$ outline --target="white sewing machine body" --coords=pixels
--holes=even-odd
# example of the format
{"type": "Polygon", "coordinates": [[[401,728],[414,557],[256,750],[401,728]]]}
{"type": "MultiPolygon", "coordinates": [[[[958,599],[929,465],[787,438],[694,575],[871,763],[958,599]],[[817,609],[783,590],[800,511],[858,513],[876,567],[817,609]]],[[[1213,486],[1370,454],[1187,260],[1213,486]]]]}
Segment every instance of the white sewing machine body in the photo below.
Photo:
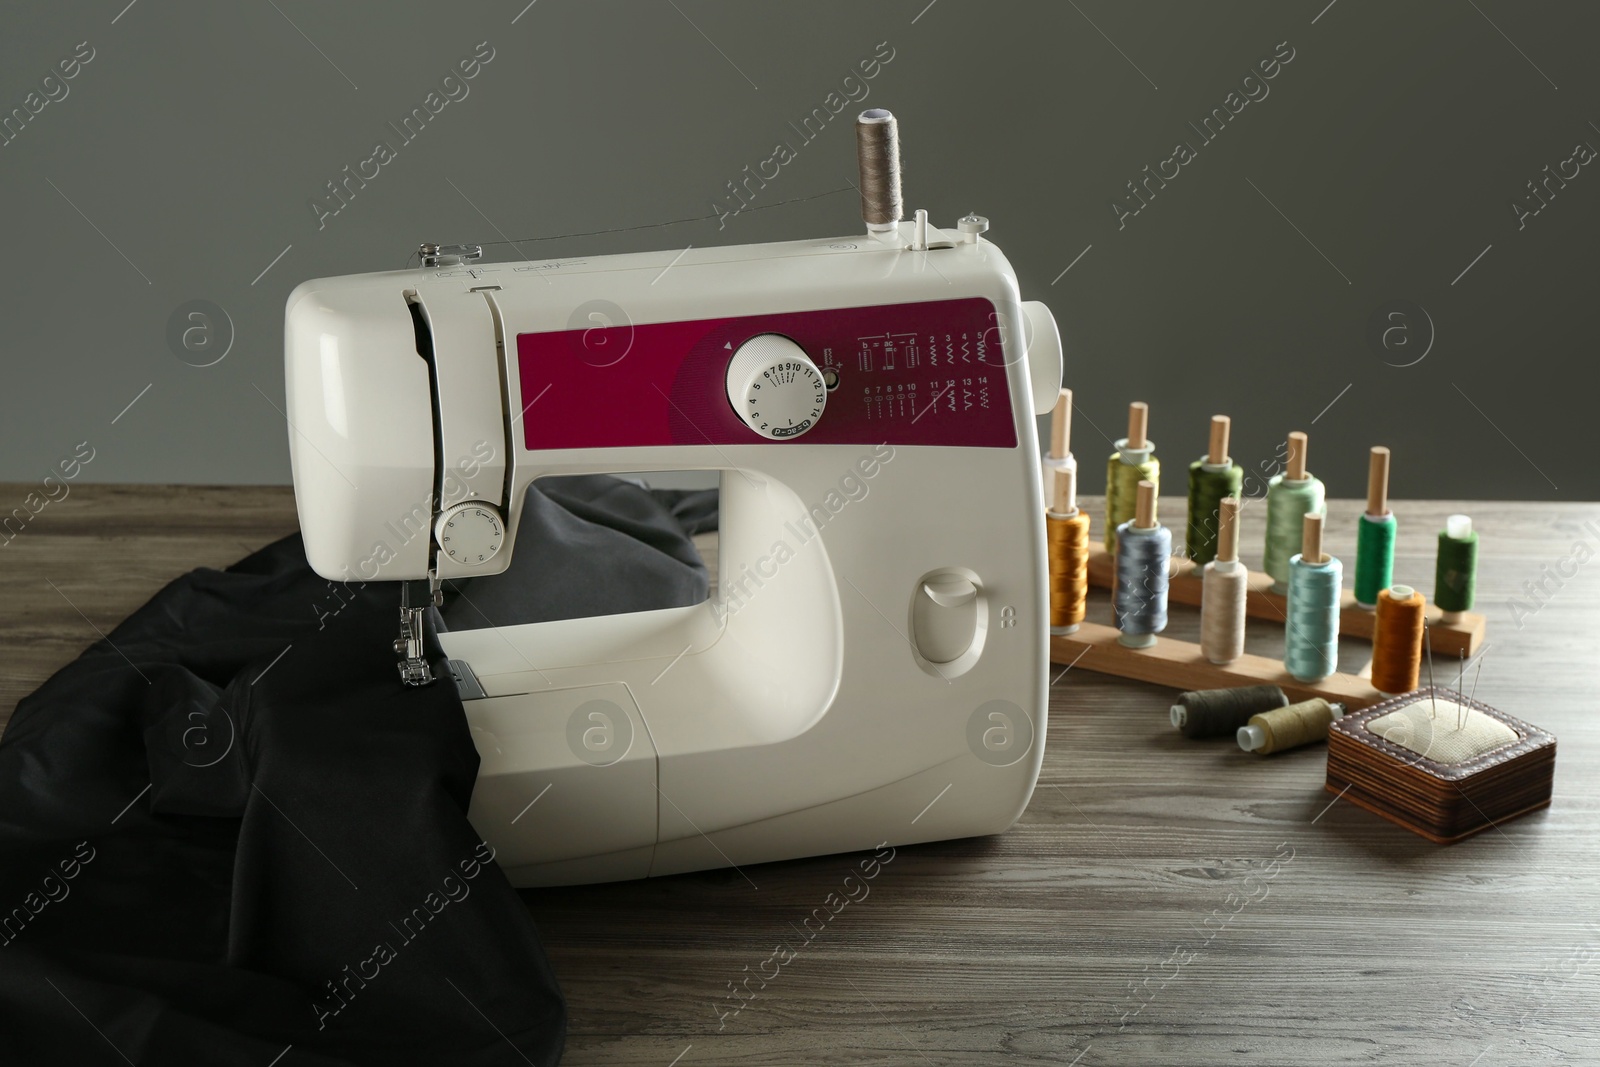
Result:
{"type": "Polygon", "coordinates": [[[591,883],[1004,831],[1025,810],[1039,771],[1046,731],[1048,645],[1044,530],[1034,415],[1053,404],[1060,379],[1059,337],[1043,305],[1021,306],[1013,271],[996,246],[974,235],[914,252],[911,222],[869,236],[526,263],[455,265],[305,282],[287,302],[286,355],[293,470],[308,560],[320,575],[337,580],[445,579],[503,571],[530,483],[548,474],[721,470],[718,592],[694,607],[440,634],[447,656],[468,663],[484,695],[464,703],[482,761],[470,817],[516,885],[591,883]],[[756,433],[729,401],[728,364],[754,337],[789,338],[833,384],[821,414],[779,440],[756,433]],[[479,543],[464,562],[443,551],[444,522],[461,502],[480,504],[479,543]]]}

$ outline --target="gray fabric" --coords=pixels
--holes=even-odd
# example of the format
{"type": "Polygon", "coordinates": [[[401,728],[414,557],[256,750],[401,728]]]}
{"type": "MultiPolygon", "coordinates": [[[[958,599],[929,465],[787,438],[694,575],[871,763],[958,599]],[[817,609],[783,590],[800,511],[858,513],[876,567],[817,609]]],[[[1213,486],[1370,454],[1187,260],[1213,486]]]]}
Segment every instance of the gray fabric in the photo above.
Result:
{"type": "Polygon", "coordinates": [[[500,575],[447,582],[441,615],[446,630],[471,629],[687,606],[705,601],[709,592],[708,573],[687,534],[716,528],[716,492],[651,491],[631,482],[603,475],[542,478],[528,491],[509,569],[500,575]]]}

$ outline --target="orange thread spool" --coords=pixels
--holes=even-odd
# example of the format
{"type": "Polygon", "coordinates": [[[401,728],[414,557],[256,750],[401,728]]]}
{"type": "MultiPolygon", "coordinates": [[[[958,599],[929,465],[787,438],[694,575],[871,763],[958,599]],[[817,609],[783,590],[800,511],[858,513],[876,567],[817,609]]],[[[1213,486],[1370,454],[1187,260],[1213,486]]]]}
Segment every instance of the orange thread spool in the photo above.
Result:
{"type": "Polygon", "coordinates": [[[1371,677],[1372,685],[1382,693],[1393,695],[1411,692],[1418,688],[1423,645],[1425,617],[1425,598],[1409,586],[1397,585],[1380,592],[1377,599],[1371,677]]]}
{"type": "Polygon", "coordinates": [[[1075,468],[1055,468],[1050,470],[1051,492],[1047,507],[1046,524],[1049,583],[1050,623],[1053,633],[1073,632],[1086,616],[1089,516],[1075,506],[1075,468]]]}

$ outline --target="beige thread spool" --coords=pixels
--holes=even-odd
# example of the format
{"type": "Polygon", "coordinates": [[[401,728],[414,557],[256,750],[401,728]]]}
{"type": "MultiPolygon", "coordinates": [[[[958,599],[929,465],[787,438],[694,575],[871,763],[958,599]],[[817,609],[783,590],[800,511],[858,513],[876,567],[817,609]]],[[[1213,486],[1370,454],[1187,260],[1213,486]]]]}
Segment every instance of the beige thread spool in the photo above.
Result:
{"type": "Polygon", "coordinates": [[[1312,699],[1252,716],[1248,724],[1238,730],[1236,740],[1242,750],[1263,756],[1327,740],[1332,722],[1343,717],[1346,709],[1344,704],[1317,698],[1312,699]]]}
{"type": "Polygon", "coordinates": [[[1201,650],[1209,661],[1218,665],[1235,661],[1243,653],[1246,621],[1246,602],[1249,572],[1238,558],[1239,522],[1239,498],[1227,497],[1220,502],[1217,558],[1203,568],[1201,615],[1201,650]]]}
{"type": "Polygon", "coordinates": [[[881,107],[860,112],[856,124],[862,215],[869,231],[885,231],[894,229],[903,216],[900,161],[897,123],[892,113],[881,107]]]}

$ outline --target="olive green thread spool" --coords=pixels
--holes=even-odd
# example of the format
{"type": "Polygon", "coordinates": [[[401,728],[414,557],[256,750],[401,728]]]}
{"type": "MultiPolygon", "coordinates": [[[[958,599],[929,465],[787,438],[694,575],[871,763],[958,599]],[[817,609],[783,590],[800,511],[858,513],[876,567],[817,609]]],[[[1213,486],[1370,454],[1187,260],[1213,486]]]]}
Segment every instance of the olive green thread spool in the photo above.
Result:
{"type": "Polygon", "coordinates": [[[1289,560],[1298,550],[1302,535],[1302,519],[1307,514],[1322,514],[1325,510],[1325,492],[1323,483],[1308,472],[1306,465],[1307,434],[1298,431],[1288,434],[1286,471],[1271,478],[1267,496],[1267,516],[1263,570],[1273,578],[1272,591],[1281,595],[1288,592],[1289,560]]]}
{"type": "Polygon", "coordinates": [[[1442,622],[1456,624],[1474,604],[1479,534],[1474,531],[1470,515],[1449,515],[1445,529],[1439,533],[1434,603],[1442,610],[1442,622]]]}
{"type": "Polygon", "coordinates": [[[1143,402],[1132,402],[1129,407],[1128,437],[1116,442],[1115,450],[1108,459],[1107,471],[1105,548],[1109,551],[1115,551],[1117,527],[1133,519],[1137,505],[1138,485],[1140,481],[1150,481],[1159,492],[1159,462],[1154,453],[1154,444],[1147,438],[1148,405],[1143,402]]]}
{"type": "Polygon", "coordinates": [[[1354,582],[1355,602],[1365,610],[1375,610],[1379,594],[1392,585],[1394,551],[1397,532],[1397,523],[1387,504],[1390,450],[1382,445],[1371,448],[1367,508],[1358,523],[1358,530],[1354,582]]]}
{"type": "Polygon", "coordinates": [[[1205,456],[1191,463],[1189,470],[1188,516],[1186,528],[1185,553],[1196,566],[1205,566],[1217,557],[1217,544],[1220,525],[1219,509],[1222,499],[1241,497],[1244,471],[1228,456],[1229,416],[1217,415],[1212,418],[1209,450],[1205,456]]]}
{"type": "Polygon", "coordinates": [[[1331,724],[1346,713],[1346,705],[1319,698],[1312,699],[1254,715],[1246,725],[1239,728],[1236,737],[1240,749],[1260,755],[1268,755],[1327,740],[1331,724]]]}

